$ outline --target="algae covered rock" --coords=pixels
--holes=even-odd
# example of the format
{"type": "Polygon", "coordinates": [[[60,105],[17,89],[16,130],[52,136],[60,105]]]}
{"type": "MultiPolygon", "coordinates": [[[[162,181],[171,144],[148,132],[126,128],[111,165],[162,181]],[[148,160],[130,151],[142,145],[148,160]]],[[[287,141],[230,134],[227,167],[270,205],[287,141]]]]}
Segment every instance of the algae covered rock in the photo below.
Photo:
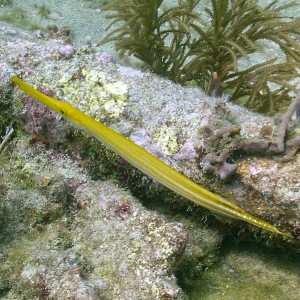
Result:
{"type": "Polygon", "coordinates": [[[187,235],[181,223],[168,223],[161,216],[142,207],[134,197],[111,182],[92,181],[77,164],[67,155],[52,150],[48,150],[40,143],[30,146],[21,140],[16,140],[9,161],[2,158],[1,179],[5,178],[1,185],[1,246],[0,287],[5,299],[20,299],[24,297],[39,299],[43,296],[52,299],[137,299],[160,299],[165,296],[174,299],[185,299],[184,293],[177,285],[172,270],[175,263],[186,245],[187,235]],[[10,171],[15,167],[15,172],[10,171]]]}

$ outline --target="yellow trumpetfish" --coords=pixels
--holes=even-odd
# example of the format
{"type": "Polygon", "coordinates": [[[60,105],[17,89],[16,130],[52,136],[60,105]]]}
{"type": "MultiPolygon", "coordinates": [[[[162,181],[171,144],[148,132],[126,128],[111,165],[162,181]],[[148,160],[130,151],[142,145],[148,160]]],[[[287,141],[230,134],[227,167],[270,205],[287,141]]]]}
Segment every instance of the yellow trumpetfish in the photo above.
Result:
{"type": "Polygon", "coordinates": [[[101,123],[95,120],[74,107],[70,104],[52,98],[38,91],[24,82],[15,75],[11,79],[17,86],[27,94],[35,98],[49,107],[56,112],[61,115],[81,129],[89,133],[113,151],[119,155],[141,171],[175,192],[219,215],[242,220],[272,232],[281,234],[286,237],[293,238],[290,234],[250,214],[216,194],[209,191],[194,182],[185,176],[169,166],[151,154],[122,135],[101,123]]]}

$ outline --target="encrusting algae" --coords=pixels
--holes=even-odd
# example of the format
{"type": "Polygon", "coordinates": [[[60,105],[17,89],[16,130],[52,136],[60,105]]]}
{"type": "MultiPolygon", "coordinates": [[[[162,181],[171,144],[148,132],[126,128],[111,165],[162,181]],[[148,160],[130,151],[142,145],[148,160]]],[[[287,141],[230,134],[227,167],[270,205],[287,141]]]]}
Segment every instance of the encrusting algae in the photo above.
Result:
{"type": "Polygon", "coordinates": [[[49,107],[64,117],[76,126],[90,134],[100,141],[110,149],[115,152],[134,166],[155,180],[188,199],[208,209],[214,213],[222,217],[242,220],[249,223],[274,233],[278,233],[289,238],[293,238],[289,233],[274,226],[250,214],[216,194],[205,189],[166,164],[150,153],[141,147],[132,142],[122,135],[90,117],[74,107],[70,104],[52,98],[36,90],[24,82],[15,75],[11,79],[19,88],[29,95],[35,98],[49,107]]]}

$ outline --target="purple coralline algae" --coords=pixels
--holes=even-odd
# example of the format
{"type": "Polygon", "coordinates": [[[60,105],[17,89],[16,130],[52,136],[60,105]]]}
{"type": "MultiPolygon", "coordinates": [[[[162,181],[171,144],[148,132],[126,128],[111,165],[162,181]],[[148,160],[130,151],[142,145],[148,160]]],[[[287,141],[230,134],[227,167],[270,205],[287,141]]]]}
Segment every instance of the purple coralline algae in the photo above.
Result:
{"type": "MultiPolygon", "coordinates": [[[[41,141],[46,144],[50,144],[61,143],[66,140],[66,127],[62,121],[59,115],[58,115],[42,103],[38,102],[30,96],[25,96],[23,99],[23,103],[24,105],[23,110],[20,114],[20,117],[26,131],[32,135],[36,139],[41,141]]],[[[42,92],[49,96],[53,96],[52,92],[48,92],[43,89],[38,90],[42,92]]]]}
{"type": "Polygon", "coordinates": [[[232,174],[234,174],[237,168],[236,164],[230,163],[227,161],[229,157],[229,154],[225,152],[222,152],[217,156],[210,153],[205,156],[202,161],[202,167],[204,172],[207,173],[211,173],[220,176],[220,178],[224,180],[229,178],[232,174]]]}
{"type": "Polygon", "coordinates": [[[58,48],[58,51],[63,57],[68,58],[72,57],[74,53],[74,47],[72,45],[68,44],[69,45],[65,45],[58,48]]]}

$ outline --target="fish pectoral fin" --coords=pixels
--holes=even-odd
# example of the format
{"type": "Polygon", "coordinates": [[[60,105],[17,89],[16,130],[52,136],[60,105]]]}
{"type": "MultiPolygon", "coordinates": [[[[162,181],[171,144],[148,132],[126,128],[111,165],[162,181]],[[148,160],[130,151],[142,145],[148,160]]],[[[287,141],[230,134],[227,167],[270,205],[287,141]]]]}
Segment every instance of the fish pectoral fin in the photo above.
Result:
{"type": "Polygon", "coordinates": [[[215,218],[222,223],[231,224],[233,222],[233,218],[226,216],[218,214],[214,212],[214,213],[211,214],[214,215],[215,218]]]}

